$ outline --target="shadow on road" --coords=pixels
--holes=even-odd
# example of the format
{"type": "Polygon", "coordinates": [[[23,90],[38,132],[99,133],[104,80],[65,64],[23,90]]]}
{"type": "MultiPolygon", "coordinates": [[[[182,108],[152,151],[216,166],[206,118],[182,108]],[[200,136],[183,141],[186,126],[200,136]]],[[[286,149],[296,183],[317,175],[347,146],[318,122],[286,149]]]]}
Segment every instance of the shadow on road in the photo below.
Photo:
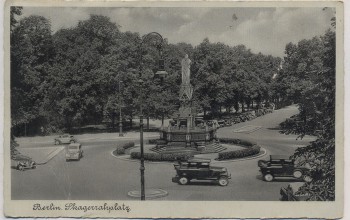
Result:
{"type": "Polygon", "coordinates": [[[269,130],[277,130],[277,131],[282,129],[279,127],[274,127],[272,128],[266,128],[269,130]]]}
{"type": "Polygon", "coordinates": [[[196,185],[205,186],[209,186],[218,185],[216,181],[206,181],[206,182],[191,180],[192,181],[187,184],[188,185],[196,185]]]}

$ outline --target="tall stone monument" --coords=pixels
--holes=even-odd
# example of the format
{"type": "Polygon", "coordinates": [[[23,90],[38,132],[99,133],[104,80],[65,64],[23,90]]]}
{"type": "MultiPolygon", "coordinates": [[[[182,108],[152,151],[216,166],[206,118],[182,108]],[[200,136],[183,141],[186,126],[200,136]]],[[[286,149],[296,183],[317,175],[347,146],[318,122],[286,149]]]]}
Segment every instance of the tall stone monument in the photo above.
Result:
{"type": "Polygon", "coordinates": [[[164,146],[162,153],[174,152],[175,148],[177,152],[181,152],[181,147],[184,147],[185,152],[191,151],[198,152],[198,146],[208,146],[212,147],[212,151],[216,150],[216,143],[214,143],[216,136],[216,132],[217,128],[215,126],[209,127],[201,117],[197,117],[196,109],[193,105],[192,94],[193,96],[193,88],[190,82],[190,78],[191,74],[190,69],[191,65],[191,61],[186,53],[186,55],[181,61],[181,75],[182,79],[179,96],[180,104],[179,111],[173,116],[173,120],[167,128],[160,128],[160,137],[161,141],[157,148],[159,150],[159,146],[164,146]]]}
{"type": "Polygon", "coordinates": [[[191,84],[190,83],[190,70],[191,60],[189,59],[187,53],[184,58],[183,58],[181,62],[182,68],[182,82],[180,90],[180,100],[183,102],[190,102],[192,98],[193,88],[191,84]]]}

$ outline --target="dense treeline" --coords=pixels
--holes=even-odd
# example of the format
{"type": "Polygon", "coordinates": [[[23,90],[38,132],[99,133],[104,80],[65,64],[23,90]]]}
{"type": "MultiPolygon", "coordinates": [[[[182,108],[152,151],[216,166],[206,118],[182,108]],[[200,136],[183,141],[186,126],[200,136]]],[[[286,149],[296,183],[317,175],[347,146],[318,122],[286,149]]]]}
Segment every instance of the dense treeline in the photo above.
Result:
{"type": "Polygon", "coordinates": [[[199,110],[205,113],[210,112],[214,114],[220,112],[224,107],[228,110],[243,111],[247,108],[251,108],[254,101],[258,107],[263,101],[271,101],[270,87],[273,76],[277,71],[282,59],[253,53],[243,45],[231,47],[221,43],[212,43],[206,38],[197,48],[185,43],[171,44],[164,40],[163,52],[168,75],[163,79],[155,78],[154,73],[157,68],[158,52],[151,39],[140,47],[141,37],[138,33],[121,32],[117,24],[111,22],[107,16],[91,15],[90,19],[79,22],[77,26],[67,29],[61,29],[52,35],[49,20],[40,16],[31,16],[20,19],[11,32],[11,60],[12,124],[16,135],[40,133],[42,126],[48,133],[66,130],[90,124],[100,124],[107,121],[113,128],[118,120],[119,106],[123,105],[123,118],[130,121],[139,114],[140,100],[141,96],[145,117],[164,119],[172,115],[179,105],[178,96],[181,79],[181,68],[180,61],[187,53],[192,60],[191,73],[191,82],[194,86],[194,101],[199,110]],[[140,70],[144,84],[138,84],[140,70]],[[121,88],[117,88],[122,80],[121,88]]]}

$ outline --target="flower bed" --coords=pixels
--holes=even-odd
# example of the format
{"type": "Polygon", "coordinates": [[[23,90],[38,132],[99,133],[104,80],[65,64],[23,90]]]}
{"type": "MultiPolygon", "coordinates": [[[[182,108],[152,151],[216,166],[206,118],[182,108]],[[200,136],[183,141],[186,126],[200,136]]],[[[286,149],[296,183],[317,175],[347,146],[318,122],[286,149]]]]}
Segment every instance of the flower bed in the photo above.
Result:
{"type": "Polygon", "coordinates": [[[242,158],[255,155],[259,153],[260,151],[260,147],[256,145],[253,146],[245,149],[235,151],[223,152],[218,154],[218,156],[217,160],[224,160],[233,159],[242,158]]]}
{"type": "Polygon", "coordinates": [[[150,144],[161,145],[166,145],[167,143],[167,141],[166,140],[158,139],[152,139],[148,140],[149,145],[150,144]]]}
{"type": "Polygon", "coordinates": [[[235,144],[244,146],[245,147],[251,147],[255,145],[256,145],[256,144],[249,141],[239,139],[227,138],[221,138],[219,139],[221,143],[235,144]]]}
{"type": "MultiPolygon", "coordinates": [[[[192,153],[188,154],[183,154],[179,153],[175,154],[167,154],[149,153],[144,153],[144,159],[150,161],[172,161],[183,160],[187,160],[193,157],[193,155],[192,153]]],[[[140,159],[141,157],[141,156],[140,152],[132,152],[130,156],[133,159],[140,159]]]]}
{"type": "Polygon", "coordinates": [[[218,153],[218,157],[217,160],[224,160],[233,159],[242,158],[259,154],[260,150],[260,147],[254,143],[247,141],[239,139],[224,138],[220,138],[220,142],[223,143],[235,144],[240,145],[247,148],[241,150],[224,152],[218,153]]]}
{"type": "Polygon", "coordinates": [[[127,142],[129,143],[125,143],[120,146],[119,145],[113,153],[117,155],[120,155],[125,154],[125,150],[127,149],[135,146],[135,143],[133,142],[127,142]]]}

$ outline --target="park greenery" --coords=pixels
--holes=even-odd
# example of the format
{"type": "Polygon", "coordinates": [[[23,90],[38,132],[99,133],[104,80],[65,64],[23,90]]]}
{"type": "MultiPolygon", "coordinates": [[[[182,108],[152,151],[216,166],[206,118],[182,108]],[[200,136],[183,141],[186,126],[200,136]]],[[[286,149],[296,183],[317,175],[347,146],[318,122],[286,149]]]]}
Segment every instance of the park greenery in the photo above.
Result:
{"type": "Polygon", "coordinates": [[[155,77],[159,55],[151,40],[140,46],[142,36],[138,33],[122,32],[118,24],[111,22],[109,18],[101,15],[91,15],[89,19],[80,21],[75,27],[61,29],[52,34],[49,20],[44,17],[33,15],[26,17],[21,17],[21,7],[11,7],[11,52],[11,110],[12,134],[16,136],[28,134],[32,135],[39,134],[43,127],[46,133],[69,132],[74,128],[89,125],[108,124],[111,129],[115,128],[118,121],[120,107],[122,106],[123,120],[132,124],[132,120],[138,116],[141,104],[146,118],[164,119],[169,117],[178,109],[179,103],[178,97],[181,80],[181,66],[180,61],[187,53],[193,62],[191,68],[191,83],[194,87],[193,100],[200,113],[219,115],[224,110],[228,112],[243,112],[248,109],[259,108],[262,104],[275,103],[278,108],[292,102],[298,104],[300,112],[280,125],[285,134],[310,135],[316,136],[317,140],[305,147],[297,149],[294,157],[311,167],[313,182],[304,184],[301,193],[310,195],[310,200],[335,200],[335,194],[335,29],[334,19],[325,35],[286,44],[284,59],[258,53],[254,53],[244,45],[230,46],[220,43],[212,43],[206,38],[197,46],[185,43],[172,44],[165,39],[163,49],[166,70],[169,74],[163,78],[155,77]],[[140,75],[144,83],[139,83],[140,75]],[[123,88],[118,88],[120,80],[123,88]]]}

